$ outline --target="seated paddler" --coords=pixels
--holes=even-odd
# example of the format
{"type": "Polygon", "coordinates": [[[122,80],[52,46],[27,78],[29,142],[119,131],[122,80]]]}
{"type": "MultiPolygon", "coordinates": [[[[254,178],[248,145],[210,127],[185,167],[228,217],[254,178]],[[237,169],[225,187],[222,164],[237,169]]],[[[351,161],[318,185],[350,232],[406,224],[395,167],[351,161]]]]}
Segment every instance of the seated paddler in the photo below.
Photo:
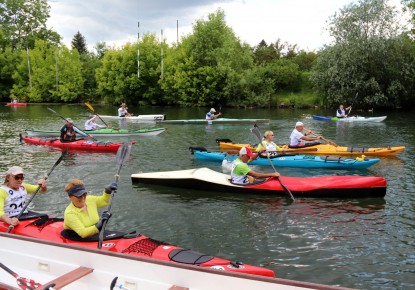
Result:
{"type": "Polygon", "coordinates": [[[267,158],[268,156],[271,158],[277,157],[278,153],[282,151],[282,148],[275,144],[274,141],[274,135],[273,131],[266,131],[262,140],[258,145],[256,149],[256,151],[259,155],[260,157],[267,158]]]}
{"type": "Polygon", "coordinates": [[[242,147],[239,152],[239,157],[233,161],[232,165],[231,178],[231,182],[235,184],[241,185],[245,185],[262,182],[264,178],[271,177],[278,177],[281,175],[277,172],[267,173],[260,173],[253,170],[248,166],[248,162],[257,158],[257,154],[252,153],[250,149],[246,147],[242,147]]]}
{"type": "Polygon", "coordinates": [[[98,209],[107,206],[111,197],[111,193],[117,189],[117,183],[113,182],[106,187],[105,188],[101,196],[88,195],[88,193],[82,180],[77,179],[73,179],[65,186],[64,190],[68,195],[71,202],[67,207],[64,213],[64,229],[73,231],[82,238],[86,238],[98,234],[102,227],[105,220],[109,220],[111,216],[110,212],[104,211],[102,214],[100,219],[98,209]]]}

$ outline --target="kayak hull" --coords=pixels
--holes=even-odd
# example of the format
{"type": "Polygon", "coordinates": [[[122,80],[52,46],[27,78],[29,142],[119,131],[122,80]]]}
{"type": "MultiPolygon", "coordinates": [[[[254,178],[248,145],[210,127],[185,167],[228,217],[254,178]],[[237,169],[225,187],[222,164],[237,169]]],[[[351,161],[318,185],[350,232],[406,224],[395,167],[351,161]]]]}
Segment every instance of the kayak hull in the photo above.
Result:
{"type": "Polygon", "coordinates": [[[163,123],[172,124],[236,124],[257,123],[261,123],[266,124],[270,123],[270,119],[244,119],[224,118],[218,118],[213,120],[199,119],[195,119],[173,120],[167,120],[163,121],[163,123]]]}
{"type": "Polygon", "coordinates": [[[331,121],[350,122],[380,122],[384,121],[387,117],[387,116],[374,117],[370,117],[354,116],[343,118],[333,117],[329,117],[313,115],[312,117],[314,120],[327,121],[331,121]]]}
{"type": "MultiPolygon", "coordinates": [[[[151,258],[156,260],[173,262],[201,267],[221,270],[231,272],[250,274],[264,276],[273,277],[276,275],[272,270],[260,267],[243,264],[237,265],[239,263],[212,256],[203,254],[193,251],[186,250],[180,247],[161,241],[155,240],[144,235],[135,233],[124,234],[120,232],[106,231],[104,237],[101,250],[109,252],[115,252],[123,254],[127,258],[130,256],[151,258]]],[[[34,238],[45,241],[49,241],[92,249],[97,249],[98,245],[98,234],[88,242],[77,237],[78,240],[69,238],[72,235],[63,234],[63,223],[62,219],[54,219],[44,215],[32,212],[28,212],[35,217],[21,220],[20,224],[12,229],[11,234],[34,238]]],[[[0,232],[7,232],[9,225],[0,221],[0,232]]]]}
{"type": "MultiPolygon", "coordinates": [[[[141,129],[133,131],[128,130],[124,129],[119,129],[119,130],[107,128],[95,130],[83,130],[95,137],[120,137],[137,136],[141,137],[150,136],[155,136],[165,131],[165,128],[155,128],[141,129]]],[[[25,131],[29,137],[35,137],[39,136],[46,137],[60,137],[60,130],[50,130],[30,129],[26,129],[25,131]]]]}
{"type": "MultiPolygon", "coordinates": [[[[286,145],[279,145],[283,148],[282,152],[299,153],[315,155],[337,155],[358,156],[362,155],[369,156],[390,156],[395,155],[404,151],[405,150],[405,146],[374,148],[355,147],[335,146],[328,144],[321,144],[313,146],[300,148],[290,148],[286,145]]],[[[243,147],[248,147],[252,150],[256,150],[254,146],[250,144],[241,144],[225,142],[219,142],[220,150],[225,151],[232,151],[239,150],[243,147]]]]}
{"type": "Polygon", "coordinates": [[[11,103],[6,103],[5,107],[6,106],[19,107],[26,107],[27,105],[27,103],[17,103],[9,102],[11,103]]]}
{"type": "MultiPolygon", "coordinates": [[[[131,176],[133,183],[152,184],[187,188],[210,191],[240,193],[278,195],[286,195],[285,191],[278,179],[270,178],[261,183],[243,186],[230,183],[230,175],[225,174],[206,168],[174,171],[132,174],[131,176]]],[[[387,183],[385,179],[381,177],[371,176],[335,176],[293,177],[284,176],[280,178],[281,182],[290,190],[295,197],[328,198],[355,198],[384,197],[386,194],[387,183]]]]}
{"type": "MultiPolygon", "coordinates": [[[[22,136],[21,140],[29,144],[37,145],[48,146],[71,150],[91,151],[100,152],[117,152],[118,148],[124,143],[99,142],[84,140],[80,139],[73,142],[62,142],[58,139],[44,139],[33,137],[22,136]]],[[[131,143],[135,145],[136,141],[133,141],[131,143]]]]}
{"type": "MultiPolygon", "coordinates": [[[[308,155],[280,155],[270,159],[259,157],[248,164],[253,165],[270,166],[271,161],[274,166],[283,167],[308,168],[319,168],[342,169],[365,169],[379,162],[381,160],[377,158],[369,159],[356,157],[356,159],[331,157],[326,156],[324,157],[308,155]]],[[[222,152],[193,151],[196,159],[201,160],[221,162],[224,160],[230,161],[234,160],[239,156],[222,152]]]]}
{"type": "Polygon", "coordinates": [[[125,120],[144,121],[162,121],[166,119],[166,115],[164,114],[153,114],[151,115],[147,115],[129,116],[124,117],[105,115],[101,115],[99,116],[103,119],[116,120],[125,120]]]}

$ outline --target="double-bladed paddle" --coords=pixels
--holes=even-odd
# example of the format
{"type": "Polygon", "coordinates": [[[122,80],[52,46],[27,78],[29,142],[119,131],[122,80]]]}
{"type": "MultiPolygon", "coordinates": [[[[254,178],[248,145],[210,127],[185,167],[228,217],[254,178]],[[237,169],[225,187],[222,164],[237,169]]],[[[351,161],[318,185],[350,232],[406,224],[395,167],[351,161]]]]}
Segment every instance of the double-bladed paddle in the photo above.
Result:
{"type": "MultiPolygon", "coordinates": [[[[122,167],[128,159],[130,155],[132,143],[124,143],[123,144],[118,150],[116,155],[117,169],[115,176],[115,182],[117,183],[119,179],[119,174],[121,170],[122,167]]],[[[105,228],[108,221],[109,220],[104,220],[102,226],[102,227],[99,233],[98,249],[101,249],[104,236],[105,228]]],[[[111,195],[110,200],[108,204],[107,211],[110,213],[112,202],[116,190],[111,192],[111,195]]]]}
{"type": "MultiPolygon", "coordinates": [[[[49,176],[57,166],[58,166],[65,156],[68,150],[67,147],[62,153],[58,160],[57,160],[53,166],[46,174],[43,178],[45,179],[45,182],[47,180],[49,176]]],[[[31,195],[30,199],[25,204],[25,205],[20,212],[16,217],[18,220],[27,208],[38,192],[40,190],[41,186],[42,185],[38,185],[38,186],[34,193],[32,194],[31,195]]],[[[14,226],[12,225],[10,225],[7,231],[7,233],[10,233],[12,229],[13,231],[14,226]]]]}
{"type": "Polygon", "coordinates": [[[10,274],[14,277],[16,278],[16,282],[18,286],[22,289],[33,290],[43,285],[31,279],[21,277],[16,273],[2,263],[0,263],[0,267],[10,274]]]}
{"type": "MultiPolygon", "coordinates": [[[[259,127],[255,124],[254,123],[254,128],[251,129],[251,131],[257,138],[260,143],[262,142],[262,141],[261,135],[259,127]]],[[[294,203],[295,201],[295,199],[291,192],[283,183],[280,178],[281,177],[277,177],[277,179],[283,188],[287,195],[289,195],[293,201],[294,203]]],[[[269,156],[268,152],[265,147],[267,157],[271,165],[275,172],[277,172],[269,156]]]]}

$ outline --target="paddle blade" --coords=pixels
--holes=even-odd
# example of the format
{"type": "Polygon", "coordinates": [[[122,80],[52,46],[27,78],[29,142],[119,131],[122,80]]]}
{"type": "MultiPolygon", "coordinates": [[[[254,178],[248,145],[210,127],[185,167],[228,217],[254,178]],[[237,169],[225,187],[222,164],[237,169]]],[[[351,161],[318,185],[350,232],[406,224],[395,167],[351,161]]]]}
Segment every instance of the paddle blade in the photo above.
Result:
{"type": "Polygon", "coordinates": [[[116,159],[118,168],[117,170],[116,177],[118,176],[121,169],[123,165],[129,157],[131,152],[132,144],[130,143],[123,143],[118,150],[116,155],[116,159]]]}
{"type": "Polygon", "coordinates": [[[88,103],[86,102],[85,104],[90,110],[94,112],[94,108],[88,103]]]}
{"type": "Polygon", "coordinates": [[[256,136],[260,143],[262,141],[261,136],[260,130],[259,127],[255,124],[254,123],[254,128],[251,129],[251,132],[256,136]]]}

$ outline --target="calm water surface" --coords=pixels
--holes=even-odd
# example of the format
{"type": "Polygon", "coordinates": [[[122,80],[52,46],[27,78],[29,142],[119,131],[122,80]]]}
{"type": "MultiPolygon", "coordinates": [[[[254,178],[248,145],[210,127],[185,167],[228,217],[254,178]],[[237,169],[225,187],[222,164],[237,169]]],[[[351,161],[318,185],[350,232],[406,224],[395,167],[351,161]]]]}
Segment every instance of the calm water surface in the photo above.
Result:
{"type": "MultiPolygon", "coordinates": [[[[279,143],[285,143],[297,120],[303,121],[306,127],[341,145],[363,147],[406,146],[406,151],[395,157],[381,157],[381,162],[364,171],[277,169],[283,175],[304,176],[338,174],[343,175],[380,175],[388,180],[388,189],[385,199],[297,199],[294,205],[282,197],[243,195],[152,186],[132,185],[130,177],[132,173],[208,167],[221,172],[221,166],[214,163],[197,161],[188,151],[188,146],[201,146],[217,151],[216,138],[228,138],[240,143],[257,143],[256,137],[249,132],[251,125],[162,125],[168,130],[156,137],[138,138],[128,163],[122,168],[118,192],[112,206],[113,215],[108,228],[128,230],[135,229],[153,238],[232,260],[236,260],[273,269],[278,277],[362,289],[415,289],[415,178],[414,130],[415,118],[413,113],[389,112],[359,113],[365,116],[389,116],[384,122],[375,124],[354,124],[314,121],[312,115],[329,115],[333,113],[316,110],[241,110],[222,108],[223,117],[244,118],[270,118],[270,125],[260,125],[261,131],[273,130],[279,143]]],[[[59,129],[64,121],[49,111],[46,105],[30,105],[25,108],[0,107],[1,172],[5,172],[10,165],[20,165],[26,170],[27,180],[33,182],[44,175],[60,156],[60,151],[19,143],[18,133],[28,128],[59,129]]],[[[69,201],[62,188],[71,177],[84,179],[89,189],[96,195],[115,178],[116,164],[114,154],[78,153],[69,155],[55,170],[49,178],[49,192],[34,199],[32,209],[61,217],[69,201]]],[[[144,108],[129,108],[136,114],[166,114],[168,119],[202,118],[208,109],[144,108]]],[[[71,117],[81,129],[89,111],[85,105],[51,105],[53,109],[66,117],[71,117]]],[[[128,128],[160,127],[161,125],[129,122],[122,125],[128,128]]],[[[98,113],[115,115],[116,108],[93,106],[98,113]]],[[[271,167],[254,167],[255,170],[272,171],[271,167]]],[[[113,138],[112,141],[129,141],[129,138],[113,138]]],[[[119,126],[116,120],[111,125],[119,126]]]]}

